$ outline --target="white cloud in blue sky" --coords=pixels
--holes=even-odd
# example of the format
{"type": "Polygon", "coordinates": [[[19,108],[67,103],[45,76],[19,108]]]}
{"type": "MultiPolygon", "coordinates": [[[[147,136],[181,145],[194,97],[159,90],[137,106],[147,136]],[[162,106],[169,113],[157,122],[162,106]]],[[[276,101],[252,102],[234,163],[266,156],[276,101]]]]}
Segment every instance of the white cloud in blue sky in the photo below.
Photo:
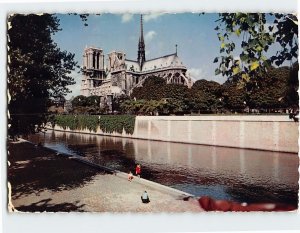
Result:
{"type": "Polygon", "coordinates": [[[143,15],[143,19],[146,23],[147,22],[151,20],[155,20],[162,16],[164,14],[160,13],[153,13],[149,14],[143,15]]]}
{"type": "Polygon", "coordinates": [[[152,31],[148,31],[145,35],[145,38],[146,42],[150,42],[157,34],[155,31],[151,30],[152,31]]]}
{"type": "Polygon", "coordinates": [[[195,80],[203,79],[207,78],[205,76],[205,71],[204,73],[203,69],[199,68],[191,68],[187,70],[188,74],[189,75],[195,80]]]}
{"type": "Polygon", "coordinates": [[[133,14],[123,14],[121,18],[122,23],[126,23],[132,21],[133,18],[133,14]]]}

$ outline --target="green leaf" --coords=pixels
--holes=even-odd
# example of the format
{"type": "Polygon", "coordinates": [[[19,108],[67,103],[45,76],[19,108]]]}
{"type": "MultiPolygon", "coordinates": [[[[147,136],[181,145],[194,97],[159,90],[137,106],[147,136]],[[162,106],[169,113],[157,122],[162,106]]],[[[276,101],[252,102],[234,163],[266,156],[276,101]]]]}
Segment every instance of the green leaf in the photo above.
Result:
{"type": "Polygon", "coordinates": [[[259,62],[257,61],[253,62],[252,61],[250,68],[251,72],[252,71],[258,68],[259,66],[259,62]]]}
{"type": "Polygon", "coordinates": [[[259,45],[257,46],[256,46],[255,50],[258,52],[260,52],[264,49],[259,45]]]}
{"type": "Polygon", "coordinates": [[[222,43],[221,46],[221,48],[225,48],[225,43],[222,43]]]}
{"type": "Polygon", "coordinates": [[[236,35],[239,36],[240,36],[241,32],[240,28],[239,30],[238,28],[235,32],[236,35]]]}
{"type": "Polygon", "coordinates": [[[221,72],[221,70],[219,69],[215,69],[215,75],[219,75],[221,72]]]}
{"type": "Polygon", "coordinates": [[[261,59],[264,61],[268,60],[267,59],[267,57],[263,55],[262,54],[261,59]]]}
{"type": "Polygon", "coordinates": [[[218,57],[216,57],[213,62],[213,63],[217,63],[218,61],[218,57]]]}
{"type": "Polygon", "coordinates": [[[242,79],[247,82],[251,79],[250,78],[249,75],[244,73],[243,75],[242,73],[242,79]]]}
{"type": "Polygon", "coordinates": [[[238,66],[236,67],[234,67],[233,70],[233,74],[235,75],[240,72],[240,67],[238,66]]]}
{"type": "Polygon", "coordinates": [[[248,59],[248,55],[244,54],[242,54],[241,53],[240,58],[242,61],[247,61],[248,59]]]}

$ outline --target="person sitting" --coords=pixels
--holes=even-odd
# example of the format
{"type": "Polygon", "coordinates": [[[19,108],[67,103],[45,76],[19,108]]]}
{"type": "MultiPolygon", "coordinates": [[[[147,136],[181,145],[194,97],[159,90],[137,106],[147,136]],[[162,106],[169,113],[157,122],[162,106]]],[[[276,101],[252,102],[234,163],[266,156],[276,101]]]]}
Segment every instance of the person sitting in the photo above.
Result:
{"type": "Polygon", "coordinates": [[[133,178],[133,175],[131,171],[130,171],[128,175],[128,181],[130,181],[131,182],[133,178]]]}
{"type": "Polygon", "coordinates": [[[146,190],[145,192],[144,190],[144,192],[141,197],[142,202],[145,203],[149,203],[150,201],[149,197],[146,190]]]}

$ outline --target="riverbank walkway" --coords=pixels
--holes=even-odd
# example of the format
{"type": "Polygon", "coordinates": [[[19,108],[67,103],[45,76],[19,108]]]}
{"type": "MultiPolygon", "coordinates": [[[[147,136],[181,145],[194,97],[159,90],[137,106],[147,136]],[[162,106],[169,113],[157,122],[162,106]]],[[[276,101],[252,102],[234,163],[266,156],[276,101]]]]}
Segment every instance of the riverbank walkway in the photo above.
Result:
{"type": "Polygon", "coordinates": [[[115,173],[96,167],[85,164],[71,157],[67,157],[47,148],[36,146],[25,141],[11,142],[8,145],[8,159],[9,163],[8,170],[8,180],[11,185],[11,207],[14,211],[31,212],[71,212],[75,211],[82,212],[130,212],[134,213],[143,212],[199,212],[203,211],[196,198],[183,198],[188,196],[184,193],[156,183],[135,177],[132,182],[128,182],[126,174],[122,173],[115,173]],[[140,197],[145,190],[149,193],[150,203],[143,204],[140,197]]]}

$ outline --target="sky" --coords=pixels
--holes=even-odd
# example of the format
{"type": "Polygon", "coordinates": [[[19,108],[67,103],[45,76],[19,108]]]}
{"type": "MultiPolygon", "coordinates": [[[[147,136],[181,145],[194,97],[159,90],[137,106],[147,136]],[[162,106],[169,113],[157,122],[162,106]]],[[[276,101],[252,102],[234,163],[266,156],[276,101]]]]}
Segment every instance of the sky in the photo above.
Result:
{"type": "MultiPolygon", "coordinates": [[[[220,42],[214,29],[217,25],[218,14],[210,13],[202,14],[194,13],[163,14],[154,13],[143,15],[144,21],[144,32],[146,56],[146,60],[170,54],[175,53],[175,45],[178,44],[178,55],[190,74],[195,80],[204,79],[222,83],[227,79],[220,75],[216,76],[214,74],[218,64],[213,62],[214,58],[219,55],[220,42]]],[[[126,59],[137,60],[138,43],[140,32],[140,14],[112,14],[90,15],[87,22],[89,26],[84,26],[84,23],[78,15],[57,14],[60,24],[61,31],[57,32],[53,37],[54,40],[61,49],[75,54],[75,60],[82,66],[82,59],[83,51],[86,46],[91,46],[103,49],[106,55],[113,50],[126,52],[126,59]]],[[[71,73],[77,83],[69,88],[73,91],[66,97],[76,96],[80,94],[81,75],[78,70],[71,73]]]]}

